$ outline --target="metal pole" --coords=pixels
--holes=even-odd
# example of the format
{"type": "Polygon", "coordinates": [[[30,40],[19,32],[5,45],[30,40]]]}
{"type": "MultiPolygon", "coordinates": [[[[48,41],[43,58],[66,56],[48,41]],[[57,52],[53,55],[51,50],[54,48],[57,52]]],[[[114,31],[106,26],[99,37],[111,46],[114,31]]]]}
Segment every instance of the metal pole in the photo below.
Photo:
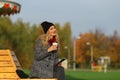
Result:
{"type": "Polygon", "coordinates": [[[75,52],[76,46],[76,41],[74,39],[74,47],[73,60],[73,69],[75,72],[76,68],[76,50],[75,52]]]}
{"type": "Polygon", "coordinates": [[[93,61],[93,46],[91,44],[91,64],[93,61]]]}
{"type": "Polygon", "coordinates": [[[68,62],[68,68],[70,68],[70,48],[69,50],[68,46],[63,47],[67,50],[67,54],[68,62]]]}
{"type": "Polygon", "coordinates": [[[72,67],[70,65],[70,49],[68,47],[68,68],[72,67]]]}
{"type": "Polygon", "coordinates": [[[91,68],[92,70],[93,62],[93,45],[91,45],[90,49],[91,47],[91,68]]]}

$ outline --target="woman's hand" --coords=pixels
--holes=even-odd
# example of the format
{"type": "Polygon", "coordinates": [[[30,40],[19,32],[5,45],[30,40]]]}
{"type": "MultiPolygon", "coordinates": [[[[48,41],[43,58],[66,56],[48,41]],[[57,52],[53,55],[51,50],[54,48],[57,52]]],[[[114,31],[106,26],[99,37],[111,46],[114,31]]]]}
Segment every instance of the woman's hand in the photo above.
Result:
{"type": "Polygon", "coordinates": [[[57,45],[54,45],[50,46],[50,48],[48,48],[48,52],[54,51],[57,50],[57,45]]]}

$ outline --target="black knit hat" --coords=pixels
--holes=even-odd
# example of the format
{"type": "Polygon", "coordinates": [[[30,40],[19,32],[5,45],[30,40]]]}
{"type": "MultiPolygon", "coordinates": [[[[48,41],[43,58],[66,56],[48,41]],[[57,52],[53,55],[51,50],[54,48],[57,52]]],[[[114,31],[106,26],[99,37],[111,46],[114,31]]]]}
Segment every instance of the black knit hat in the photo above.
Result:
{"type": "Polygon", "coordinates": [[[45,21],[41,23],[41,25],[45,33],[47,33],[48,29],[52,26],[54,26],[54,24],[50,22],[45,21]]]}

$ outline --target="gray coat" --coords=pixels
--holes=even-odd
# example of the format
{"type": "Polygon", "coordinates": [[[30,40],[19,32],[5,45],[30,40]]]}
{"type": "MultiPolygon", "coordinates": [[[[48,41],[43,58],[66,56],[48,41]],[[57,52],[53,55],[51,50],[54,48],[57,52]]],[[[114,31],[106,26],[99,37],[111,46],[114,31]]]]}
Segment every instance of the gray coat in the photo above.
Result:
{"type": "Polygon", "coordinates": [[[30,77],[41,78],[51,78],[55,77],[56,72],[54,71],[54,67],[55,65],[58,61],[58,56],[56,52],[54,51],[48,53],[47,51],[50,46],[48,43],[47,47],[43,47],[43,46],[42,42],[40,38],[39,37],[36,41],[35,50],[35,58],[32,66],[30,72],[30,77]]]}

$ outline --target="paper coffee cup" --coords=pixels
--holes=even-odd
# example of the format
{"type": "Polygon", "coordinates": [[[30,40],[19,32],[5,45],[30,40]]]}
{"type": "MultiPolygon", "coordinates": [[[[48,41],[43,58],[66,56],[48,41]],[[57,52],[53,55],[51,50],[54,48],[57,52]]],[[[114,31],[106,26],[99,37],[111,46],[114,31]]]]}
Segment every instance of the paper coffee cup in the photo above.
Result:
{"type": "Polygon", "coordinates": [[[52,44],[56,46],[59,44],[55,42],[52,44]]]}

